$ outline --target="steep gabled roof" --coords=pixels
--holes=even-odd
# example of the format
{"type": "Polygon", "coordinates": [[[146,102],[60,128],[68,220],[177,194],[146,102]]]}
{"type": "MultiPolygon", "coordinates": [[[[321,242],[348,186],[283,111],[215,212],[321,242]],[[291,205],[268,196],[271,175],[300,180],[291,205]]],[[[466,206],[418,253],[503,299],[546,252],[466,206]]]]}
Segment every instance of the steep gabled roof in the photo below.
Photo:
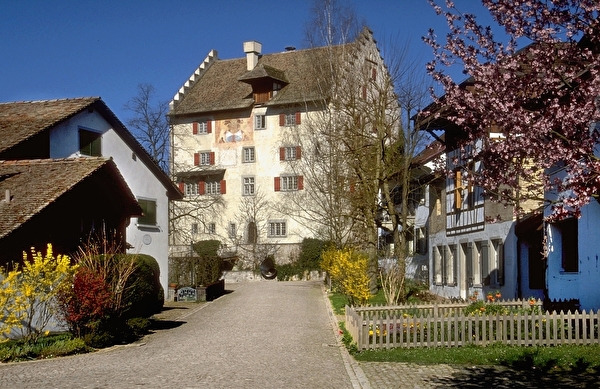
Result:
{"type": "Polygon", "coordinates": [[[139,206],[135,197],[125,182],[113,161],[109,159],[96,157],[98,158],[59,159],[0,161],[0,238],[4,237],[32,218],[84,180],[103,170],[108,172],[113,179],[109,184],[119,187],[122,194],[121,201],[126,211],[132,216],[141,215],[142,210],[139,206]],[[10,201],[5,201],[8,194],[10,201]]]}
{"type": "Polygon", "coordinates": [[[268,106],[297,105],[327,99],[329,91],[327,85],[331,83],[333,68],[331,58],[339,59],[348,54],[357,46],[354,42],[346,45],[331,46],[261,55],[256,67],[248,72],[246,58],[221,60],[216,57],[216,51],[212,50],[204,62],[172,101],[170,116],[200,114],[218,111],[250,108],[254,103],[250,81],[262,77],[282,81],[286,84],[274,97],[261,105],[268,106]]]}
{"type": "Polygon", "coordinates": [[[170,199],[181,199],[182,195],[170,179],[153,158],[148,153],[128,130],[125,126],[99,97],[78,98],[0,103],[0,153],[10,149],[38,134],[44,132],[86,110],[99,112],[123,140],[155,175],[167,190],[170,199]]]}
{"type": "Polygon", "coordinates": [[[99,99],[98,97],[90,97],[86,98],[78,98],[57,100],[29,101],[0,103],[0,152],[3,152],[28,139],[39,133],[44,131],[70,118],[85,109],[99,99]]]}

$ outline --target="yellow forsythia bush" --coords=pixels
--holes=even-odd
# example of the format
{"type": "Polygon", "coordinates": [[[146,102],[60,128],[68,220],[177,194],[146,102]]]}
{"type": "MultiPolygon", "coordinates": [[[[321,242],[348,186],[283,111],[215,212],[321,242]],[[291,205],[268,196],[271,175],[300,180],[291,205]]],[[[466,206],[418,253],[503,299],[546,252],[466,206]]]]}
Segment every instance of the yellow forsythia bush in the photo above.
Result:
{"type": "Polygon", "coordinates": [[[323,270],[327,272],[332,281],[332,285],[348,298],[351,305],[365,305],[370,297],[369,278],[367,273],[368,265],[368,256],[358,251],[351,249],[330,249],[323,252],[321,265],[323,270]]]}
{"type": "Polygon", "coordinates": [[[58,309],[56,297],[61,290],[72,285],[73,276],[76,266],[71,265],[71,259],[65,255],[54,256],[51,244],[48,244],[45,255],[32,248],[30,254],[23,252],[23,265],[20,271],[16,265],[13,270],[7,273],[2,272],[0,285],[0,334],[4,339],[15,330],[20,330],[22,335],[26,340],[34,341],[47,332],[45,329],[56,316],[58,309]]]}
{"type": "Polygon", "coordinates": [[[34,340],[43,334],[45,329],[52,319],[56,318],[58,308],[56,297],[63,288],[71,286],[76,265],[71,265],[71,259],[65,255],[54,256],[51,244],[48,243],[45,256],[31,248],[30,256],[23,252],[23,267],[18,284],[18,291],[24,298],[20,311],[25,315],[25,321],[22,331],[26,339],[34,340]]]}
{"type": "Polygon", "coordinates": [[[18,286],[17,283],[20,272],[15,270],[7,272],[2,268],[0,268],[0,342],[8,340],[8,336],[13,329],[18,329],[22,327],[22,321],[24,318],[24,313],[18,308],[24,305],[23,296],[17,293],[18,286]]]}

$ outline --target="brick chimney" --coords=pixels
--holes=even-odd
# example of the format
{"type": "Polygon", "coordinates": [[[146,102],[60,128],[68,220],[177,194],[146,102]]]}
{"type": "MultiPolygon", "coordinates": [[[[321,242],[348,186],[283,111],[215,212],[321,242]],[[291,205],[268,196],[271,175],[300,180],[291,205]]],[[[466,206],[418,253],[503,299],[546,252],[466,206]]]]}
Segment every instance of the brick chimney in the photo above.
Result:
{"type": "Polygon", "coordinates": [[[256,41],[249,41],[243,43],[244,52],[246,53],[247,63],[247,70],[249,71],[254,69],[258,62],[259,56],[261,54],[262,44],[256,41]]]}

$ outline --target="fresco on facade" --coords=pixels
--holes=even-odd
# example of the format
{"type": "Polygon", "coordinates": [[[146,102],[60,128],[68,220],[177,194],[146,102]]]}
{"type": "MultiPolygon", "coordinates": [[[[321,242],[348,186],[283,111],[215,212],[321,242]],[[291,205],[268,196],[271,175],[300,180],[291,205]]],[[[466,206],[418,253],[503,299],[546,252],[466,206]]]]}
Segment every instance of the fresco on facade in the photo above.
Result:
{"type": "Polygon", "coordinates": [[[218,143],[231,143],[252,141],[252,132],[249,125],[250,119],[238,118],[240,119],[235,119],[221,120],[216,122],[218,143]]]}

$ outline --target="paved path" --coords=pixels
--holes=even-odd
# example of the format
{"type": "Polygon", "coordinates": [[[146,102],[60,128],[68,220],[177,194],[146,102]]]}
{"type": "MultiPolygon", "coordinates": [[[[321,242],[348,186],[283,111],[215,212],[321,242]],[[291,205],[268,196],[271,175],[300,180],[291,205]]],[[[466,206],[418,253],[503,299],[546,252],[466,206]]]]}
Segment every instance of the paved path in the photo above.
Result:
{"type": "Polygon", "coordinates": [[[177,309],[166,310],[160,315],[164,319],[177,319],[177,327],[157,331],[136,344],[115,347],[89,354],[39,361],[0,364],[0,389],[92,388],[97,389],[162,388],[287,388],[383,389],[398,388],[542,388],[546,387],[575,388],[600,387],[598,375],[553,375],[530,369],[517,371],[499,367],[474,367],[396,363],[356,362],[341,344],[334,317],[319,282],[285,282],[265,281],[226,285],[232,292],[208,304],[177,303],[177,309]]]}
{"type": "Polygon", "coordinates": [[[4,364],[0,364],[0,388],[170,388],[361,388],[351,365],[356,363],[349,360],[337,342],[320,282],[253,282],[227,285],[233,292],[214,301],[190,310],[180,319],[186,323],[170,330],[160,330],[136,344],[118,347],[94,353],[50,360],[4,364]]]}

